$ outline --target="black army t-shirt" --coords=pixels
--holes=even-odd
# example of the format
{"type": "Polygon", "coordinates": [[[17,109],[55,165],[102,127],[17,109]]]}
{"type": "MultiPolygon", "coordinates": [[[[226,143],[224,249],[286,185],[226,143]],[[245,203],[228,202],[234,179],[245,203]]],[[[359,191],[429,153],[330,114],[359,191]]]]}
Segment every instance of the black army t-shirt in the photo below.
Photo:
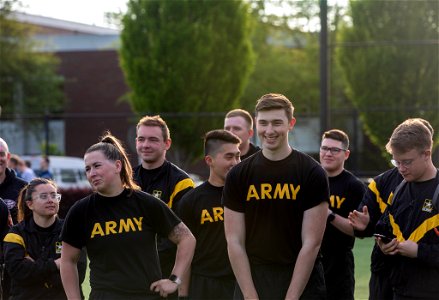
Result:
{"type": "Polygon", "coordinates": [[[291,154],[283,160],[277,161],[272,161],[265,158],[261,151],[255,154],[234,167],[229,173],[227,177],[223,195],[223,202],[225,207],[238,212],[245,213],[246,239],[246,249],[250,262],[254,264],[294,264],[301,247],[301,235],[303,215],[305,211],[329,199],[329,192],[327,176],[322,167],[313,159],[309,156],[293,149],[291,154]]]}
{"type": "Polygon", "coordinates": [[[194,256],[191,267],[191,273],[209,277],[233,277],[233,273],[230,264],[227,251],[227,245],[225,237],[224,228],[223,208],[221,203],[221,199],[223,187],[217,187],[212,185],[207,181],[201,185],[187,193],[181,200],[177,212],[183,221],[189,228],[196,238],[197,242],[194,256]]]}
{"type": "Polygon", "coordinates": [[[62,240],[70,245],[79,249],[86,246],[90,262],[90,284],[92,289],[109,291],[113,290],[119,293],[151,293],[149,287],[151,283],[161,278],[157,251],[156,238],[157,233],[167,236],[174,227],[182,221],[162,201],[141,191],[132,191],[126,190],[116,197],[104,197],[95,193],[77,202],[70,210],[66,218],[62,233],[62,240]]]}

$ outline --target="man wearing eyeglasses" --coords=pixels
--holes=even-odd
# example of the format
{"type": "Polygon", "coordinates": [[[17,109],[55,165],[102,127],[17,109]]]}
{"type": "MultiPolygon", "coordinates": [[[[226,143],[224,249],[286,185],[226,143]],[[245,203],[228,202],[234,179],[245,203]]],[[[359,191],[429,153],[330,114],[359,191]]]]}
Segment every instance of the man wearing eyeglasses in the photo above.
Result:
{"type": "Polygon", "coordinates": [[[322,166],[328,174],[330,191],[330,205],[328,209],[328,214],[327,225],[322,243],[321,249],[323,256],[323,261],[328,300],[334,299],[354,299],[354,289],[355,285],[354,268],[354,259],[352,249],[354,245],[353,229],[346,219],[349,213],[356,208],[363,197],[365,190],[364,184],[350,172],[344,169],[344,164],[350,155],[348,134],[336,128],[323,133],[320,150],[320,161],[322,166]]]}
{"type": "Polygon", "coordinates": [[[438,189],[439,183],[439,173],[432,160],[432,146],[433,142],[431,130],[417,119],[405,121],[394,130],[385,148],[393,157],[392,162],[398,169],[404,180],[395,191],[392,203],[388,206],[386,211],[379,221],[376,228],[377,232],[394,238],[389,242],[377,237],[377,243],[383,253],[394,257],[394,261],[390,275],[393,287],[394,299],[437,299],[439,292],[438,280],[439,276],[439,211],[438,204],[433,202],[438,189]]]}

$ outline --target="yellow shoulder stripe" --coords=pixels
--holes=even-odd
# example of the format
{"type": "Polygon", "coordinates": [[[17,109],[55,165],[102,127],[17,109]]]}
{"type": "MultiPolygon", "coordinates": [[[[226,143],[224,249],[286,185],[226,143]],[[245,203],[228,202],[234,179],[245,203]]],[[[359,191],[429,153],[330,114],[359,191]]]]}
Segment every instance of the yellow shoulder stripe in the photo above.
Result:
{"type": "MultiPolygon", "coordinates": [[[[439,214],[437,214],[423,221],[410,235],[408,239],[417,243],[424,237],[427,232],[439,226],[439,214]]],[[[389,217],[393,232],[399,242],[401,242],[405,240],[403,236],[399,226],[395,221],[392,215],[390,214],[389,213],[389,217]]]]}
{"type": "Polygon", "coordinates": [[[15,243],[20,245],[24,247],[22,248],[26,248],[25,243],[22,237],[22,236],[19,235],[15,233],[9,233],[5,236],[4,241],[5,242],[15,243]]]}
{"type": "MultiPolygon", "coordinates": [[[[373,180],[372,180],[369,185],[368,188],[375,194],[377,203],[378,203],[381,213],[385,213],[384,212],[387,207],[387,203],[385,203],[381,197],[380,193],[377,188],[376,186],[376,182],[373,180]]],[[[389,195],[389,200],[391,200],[390,197],[389,195]]]]}
{"type": "Polygon", "coordinates": [[[170,197],[168,204],[169,207],[172,208],[174,198],[179,192],[186,189],[186,188],[190,187],[194,188],[196,186],[191,178],[186,178],[186,179],[179,181],[175,187],[173,192],[170,197]]]}

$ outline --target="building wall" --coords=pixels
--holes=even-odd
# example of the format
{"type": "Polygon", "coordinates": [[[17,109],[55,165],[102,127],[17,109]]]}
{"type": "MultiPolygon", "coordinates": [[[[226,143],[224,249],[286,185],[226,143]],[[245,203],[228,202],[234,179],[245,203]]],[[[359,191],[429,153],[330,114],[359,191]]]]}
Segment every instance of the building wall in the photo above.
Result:
{"type": "Polygon", "coordinates": [[[134,137],[135,131],[133,132],[136,119],[128,103],[120,99],[128,92],[119,63],[117,53],[114,49],[104,51],[88,51],[60,52],[56,55],[61,59],[59,73],[65,77],[64,89],[66,97],[65,122],[65,155],[82,157],[89,146],[97,142],[99,137],[107,130],[124,142],[127,149],[132,155],[135,161],[134,137]]]}

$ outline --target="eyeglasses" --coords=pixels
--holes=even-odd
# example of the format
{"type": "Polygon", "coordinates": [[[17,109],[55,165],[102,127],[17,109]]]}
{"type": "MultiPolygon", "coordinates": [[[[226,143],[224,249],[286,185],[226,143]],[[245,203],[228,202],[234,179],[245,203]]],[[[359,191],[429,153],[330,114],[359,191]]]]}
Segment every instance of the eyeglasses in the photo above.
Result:
{"type": "Polygon", "coordinates": [[[39,200],[45,201],[49,200],[49,198],[55,201],[59,202],[61,199],[61,194],[57,193],[43,193],[35,196],[36,199],[41,199],[39,200]]]}
{"type": "Polygon", "coordinates": [[[414,159],[400,161],[394,160],[396,159],[392,159],[389,161],[393,164],[392,165],[398,168],[402,166],[406,168],[409,168],[412,163],[413,163],[414,159]]]}
{"type": "Polygon", "coordinates": [[[343,149],[336,147],[331,147],[321,146],[320,149],[320,151],[325,153],[329,151],[333,155],[335,155],[341,152],[342,151],[347,151],[347,149],[343,149]]]}

